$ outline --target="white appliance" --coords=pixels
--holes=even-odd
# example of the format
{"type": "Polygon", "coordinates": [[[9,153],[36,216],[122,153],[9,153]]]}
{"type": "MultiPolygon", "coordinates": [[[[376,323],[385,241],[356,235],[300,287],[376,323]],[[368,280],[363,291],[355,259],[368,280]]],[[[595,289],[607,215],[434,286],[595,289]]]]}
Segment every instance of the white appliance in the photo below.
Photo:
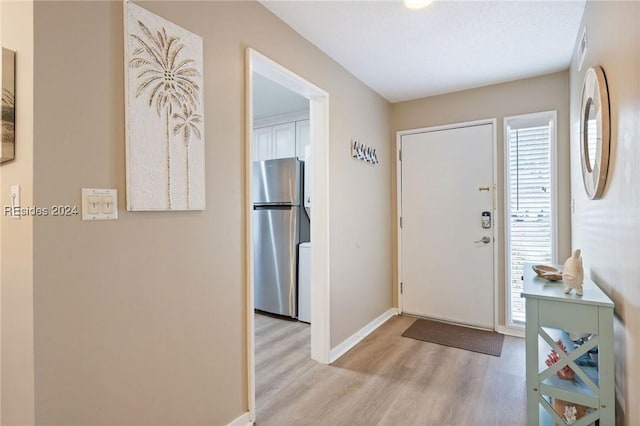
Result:
{"type": "Polygon", "coordinates": [[[308,323],[311,323],[310,300],[311,295],[310,288],[310,264],[311,242],[305,242],[300,244],[299,245],[298,283],[298,320],[308,323]]]}

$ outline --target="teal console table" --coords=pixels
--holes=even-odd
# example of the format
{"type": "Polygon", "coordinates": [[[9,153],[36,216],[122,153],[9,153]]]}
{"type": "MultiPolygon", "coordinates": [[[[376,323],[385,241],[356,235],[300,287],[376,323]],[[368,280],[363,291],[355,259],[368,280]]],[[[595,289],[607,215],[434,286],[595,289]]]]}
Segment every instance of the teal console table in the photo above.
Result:
{"type": "Polygon", "coordinates": [[[524,290],[521,295],[526,298],[526,371],[527,393],[527,426],[542,425],[567,425],[564,409],[568,407],[569,415],[575,406],[578,418],[571,426],[585,426],[594,424],[599,419],[600,426],[613,426],[615,421],[613,315],[614,304],[595,283],[585,277],[583,297],[574,293],[564,294],[564,282],[548,281],[538,277],[532,269],[532,264],[524,264],[524,290]],[[590,335],[582,345],[577,345],[569,339],[569,332],[590,335]],[[574,379],[561,379],[556,372],[568,366],[574,373],[574,379]],[[560,359],[549,367],[544,362],[553,349],[560,359]],[[557,343],[558,340],[562,341],[568,352],[566,354],[557,343]]]}

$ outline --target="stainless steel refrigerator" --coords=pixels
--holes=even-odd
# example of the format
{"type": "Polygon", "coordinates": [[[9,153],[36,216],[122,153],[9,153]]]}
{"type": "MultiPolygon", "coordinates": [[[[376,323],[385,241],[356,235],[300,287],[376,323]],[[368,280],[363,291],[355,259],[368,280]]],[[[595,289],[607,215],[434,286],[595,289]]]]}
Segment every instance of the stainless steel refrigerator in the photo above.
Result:
{"type": "Polygon", "coordinates": [[[253,239],[254,261],[254,303],[257,310],[297,318],[297,293],[298,249],[299,243],[309,241],[310,221],[303,207],[303,171],[304,163],[294,158],[287,158],[253,162],[253,239]]]}

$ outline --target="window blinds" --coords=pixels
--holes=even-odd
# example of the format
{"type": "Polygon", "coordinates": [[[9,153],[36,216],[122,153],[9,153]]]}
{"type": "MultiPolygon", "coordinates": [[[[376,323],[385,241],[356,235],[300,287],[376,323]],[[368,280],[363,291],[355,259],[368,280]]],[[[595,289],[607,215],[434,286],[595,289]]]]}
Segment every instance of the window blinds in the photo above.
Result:
{"type": "Polygon", "coordinates": [[[510,239],[512,322],[525,322],[524,305],[519,296],[522,289],[521,279],[524,261],[548,264],[552,261],[552,206],[551,165],[550,150],[551,146],[550,125],[509,129],[508,134],[509,206],[510,239]]]}

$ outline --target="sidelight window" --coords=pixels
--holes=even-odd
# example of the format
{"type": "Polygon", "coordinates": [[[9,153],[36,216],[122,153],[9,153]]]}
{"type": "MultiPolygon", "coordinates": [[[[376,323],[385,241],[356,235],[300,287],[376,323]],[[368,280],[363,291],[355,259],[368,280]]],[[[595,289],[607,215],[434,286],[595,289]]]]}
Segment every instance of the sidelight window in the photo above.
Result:
{"type": "Polygon", "coordinates": [[[506,252],[507,302],[508,325],[521,326],[525,321],[525,300],[520,297],[523,287],[522,279],[524,262],[533,262],[543,264],[550,264],[556,262],[556,224],[555,201],[556,197],[555,164],[556,111],[505,118],[505,159],[506,197],[505,201],[506,215],[506,252]]]}

